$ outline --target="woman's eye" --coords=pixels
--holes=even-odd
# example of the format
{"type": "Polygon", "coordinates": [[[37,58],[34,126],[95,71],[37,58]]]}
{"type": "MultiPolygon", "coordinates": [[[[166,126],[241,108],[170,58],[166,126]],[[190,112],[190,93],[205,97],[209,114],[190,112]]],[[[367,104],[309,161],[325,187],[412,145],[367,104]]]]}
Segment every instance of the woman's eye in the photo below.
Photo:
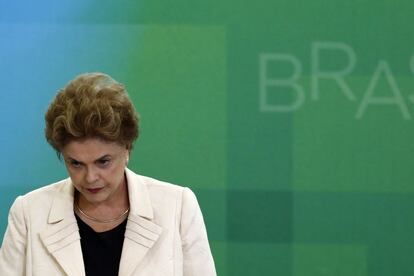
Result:
{"type": "Polygon", "coordinates": [[[98,163],[100,166],[107,166],[110,162],[110,160],[108,159],[101,159],[103,160],[99,160],[98,163]]]}
{"type": "Polygon", "coordinates": [[[71,161],[71,166],[77,168],[79,168],[81,165],[81,163],[77,161],[71,161]]]}

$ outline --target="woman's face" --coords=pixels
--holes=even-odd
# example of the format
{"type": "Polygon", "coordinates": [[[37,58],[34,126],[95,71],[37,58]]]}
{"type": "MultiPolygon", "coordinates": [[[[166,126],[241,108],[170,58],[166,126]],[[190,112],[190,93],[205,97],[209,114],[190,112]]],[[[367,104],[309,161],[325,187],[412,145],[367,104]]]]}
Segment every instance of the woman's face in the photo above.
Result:
{"type": "Polygon", "coordinates": [[[75,188],[79,193],[81,199],[93,204],[108,203],[118,199],[126,189],[125,170],[129,154],[128,149],[114,142],[109,142],[98,139],[89,138],[81,141],[72,141],[65,146],[62,150],[62,154],[64,158],[67,170],[75,188]]]}

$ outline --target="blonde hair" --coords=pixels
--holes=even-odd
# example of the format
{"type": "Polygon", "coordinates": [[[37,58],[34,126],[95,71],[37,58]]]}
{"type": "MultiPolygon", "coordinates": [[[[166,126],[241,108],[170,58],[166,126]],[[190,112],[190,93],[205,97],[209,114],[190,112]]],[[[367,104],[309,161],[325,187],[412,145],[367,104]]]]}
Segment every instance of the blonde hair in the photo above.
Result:
{"type": "Polygon", "coordinates": [[[88,138],[98,138],[107,141],[116,142],[127,147],[128,149],[132,149],[133,143],[139,136],[139,120],[138,115],[123,85],[119,83],[106,74],[100,73],[87,73],[78,76],[67,84],[62,90],[60,90],[50,105],[45,115],[46,126],[45,131],[45,135],[48,142],[59,154],[64,146],[73,140],[80,140],[88,138]]]}

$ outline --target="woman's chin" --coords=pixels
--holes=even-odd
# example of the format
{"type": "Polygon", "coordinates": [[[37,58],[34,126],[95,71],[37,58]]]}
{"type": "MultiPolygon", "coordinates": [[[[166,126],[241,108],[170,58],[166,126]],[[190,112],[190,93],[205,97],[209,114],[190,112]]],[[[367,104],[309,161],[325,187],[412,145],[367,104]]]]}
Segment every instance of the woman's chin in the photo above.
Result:
{"type": "Polygon", "coordinates": [[[107,194],[103,191],[95,192],[83,191],[85,192],[81,193],[83,198],[87,201],[91,203],[99,203],[105,201],[107,198],[107,194]]]}

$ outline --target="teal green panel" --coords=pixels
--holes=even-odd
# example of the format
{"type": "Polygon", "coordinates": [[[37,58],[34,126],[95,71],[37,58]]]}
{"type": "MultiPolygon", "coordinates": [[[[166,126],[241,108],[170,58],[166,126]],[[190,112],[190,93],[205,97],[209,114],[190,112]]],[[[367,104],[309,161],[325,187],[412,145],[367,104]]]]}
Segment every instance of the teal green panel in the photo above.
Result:
{"type": "Polygon", "coordinates": [[[414,241],[412,234],[414,230],[414,224],[411,218],[414,207],[414,199],[412,195],[392,194],[346,193],[327,193],[296,192],[294,203],[294,236],[295,244],[311,244],[360,245],[366,247],[368,251],[368,275],[384,276],[389,275],[414,275],[414,268],[410,257],[413,253],[414,241]]]}
{"type": "Polygon", "coordinates": [[[229,275],[228,268],[228,254],[227,250],[228,244],[225,242],[210,241],[210,246],[213,256],[216,268],[217,275],[229,275]]]}
{"type": "Polygon", "coordinates": [[[275,191],[258,191],[232,190],[228,192],[227,211],[228,235],[227,240],[241,242],[254,242],[287,243],[292,241],[293,237],[293,197],[291,192],[275,191]]]}
{"type": "Polygon", "coordinates": [[[208,234],[209,240],[212,241],[217,241],[224,242],[227,238],[227,198],[225,190],[214,190],[200,189],[196,189],[192,191],[194,191],[197,197],[200,206],[202,211],[208,234]]]}
{"type": "Polygon", "coordinates": [[[228,45],[233,50],[229,52],[229,95],[228,99],[229,135],[228,155],[229,159],[229,186],[233,189],[273,191],[283,191],[291,189],[292,167],[292,113],[285,113],[265,112],[260,108],[259,97],[259,57],[262,52],[278,44],[270,37],[276,37],[277,32],[264,29],[258,32],[256,26],[244,26],[236,25],[229,28],[228,45]]]}

